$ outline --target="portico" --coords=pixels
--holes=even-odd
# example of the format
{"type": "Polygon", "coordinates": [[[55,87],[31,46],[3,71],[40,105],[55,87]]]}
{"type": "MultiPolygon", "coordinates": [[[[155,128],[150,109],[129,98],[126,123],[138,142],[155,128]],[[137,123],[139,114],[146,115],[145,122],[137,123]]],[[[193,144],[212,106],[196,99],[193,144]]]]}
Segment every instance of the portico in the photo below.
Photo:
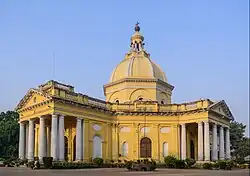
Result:
{"type": "MultiPolygon", "coordinates": [[[[219,159],[222,160],[231,158],[230,153],[231,152],[224,152],[226,151],[230,151],[230,145],[229,130],[229,126],[227,126],[220,124],[206,121],[202,121],[197,123],[197,145],[198,151],[197,160],[200,161],[215,161],[219,159]]],[[[192,158],[191,156],[187,157],[187,149],[191,149],[187,145],[187,133],[186,126],[189,124],[181,124],[181,159],[192,158]]],[[[190,146],[190,141],[189,144],[190,146]]]]}
{"type": "MultiPolygon", "coordinates": [[[[26,158],[30,160],[34,160],[34,157],[38,157],[41,162],[43,157],[49,156],[53,157],[54,162],[55,160],[64,161],[65,159],[65,155],[71,154],[70,155],[71,160],[73,160],[73,156],[74,154],[77,161],[82,161],[84,158],[84,137],[83,137],[85,133],[84,128],[84,118],[75,118],[76,131],[69,135],[69,134],[65,133],[65,116],[58,114],[54,114],[50,115],[46,115],[31,119],[27,121],[23,121],[19,123],[20,125],[19,158],[24,159],[26,158]],[[76,144],[75,143],[76,149],[71,148],[71,152],[70,150],[69,153],[65,153],[65,137],[67,138],[75,134],[76,144]],[[39,136],[36,147],[35,144],[35,138],[37,132],[39,136]],[[38,147],[38,153],[35,153],[37,147],[38,147]],[[38,128],[35,127],[38,126],[38,128]]],[[[68,145],[72,145],[72,141],[71,143],[70,140],[68,145]]]]}

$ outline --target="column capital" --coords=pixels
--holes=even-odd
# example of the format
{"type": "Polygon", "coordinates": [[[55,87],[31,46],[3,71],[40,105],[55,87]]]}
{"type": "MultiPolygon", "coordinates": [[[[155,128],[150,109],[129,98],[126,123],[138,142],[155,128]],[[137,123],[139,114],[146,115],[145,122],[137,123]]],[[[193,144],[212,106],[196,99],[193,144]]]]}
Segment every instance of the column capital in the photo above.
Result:
{"type": "Polygon", "coordinates": [[[186,128],[186,123],[181,123],[183,124],[180,124],[182,128],[186,128]]]}
{"type": "Polygon", "coordinates": [[[24,126],[25,124],[25,122],[24,121],[20,121],[18,122],[20,126],[24,126]]]}
{"type": "Polygon", "coordinates": [[[65,116],[63,115],[59,115],[59,119],[64,119],[65,116]]]}
{"type": "Polygon", "coordinates": [[[197,126],[202,126],[203,124],[203,122],[201,121],[196,123],[199,125],[197,126]]]}
{"type": "Polygon", "coordinates": [[[33,124],[35,120],[36,119],[29,119],[29,124],[32,123],[33,124]]]}
{"type": "Polygon", "coordinates": [[[58,116],[58,114],[52,114],[52,118],[57,118],[58,116]]]}
{"type": "Polygon", "coordinates": [[[206,125],[210,123],[209,121],[203,121],[204,125],[206,124],[206,125]]]}
{"type": "Polygon", "coordinates": [[[39,119],[41,121],[45,121],[45,117],[44,116],[40,116],[39,119]]]}
{"type": "Polygon", "coordinates": [[[76,118],[77,122],[81,122],[83,119],[79,117],[76,118]]]}

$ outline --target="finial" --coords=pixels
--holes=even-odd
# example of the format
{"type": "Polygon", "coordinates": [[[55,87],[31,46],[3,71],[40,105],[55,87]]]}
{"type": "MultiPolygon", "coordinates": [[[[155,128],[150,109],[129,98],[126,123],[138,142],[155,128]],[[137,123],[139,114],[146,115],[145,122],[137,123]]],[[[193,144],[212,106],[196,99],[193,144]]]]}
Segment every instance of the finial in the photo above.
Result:
{"type": "Polygon", "coordinates": [[[139,22],[137,22],[135,26],[135,31],[139,31],[138,32],[140,31],[139,22]]]}

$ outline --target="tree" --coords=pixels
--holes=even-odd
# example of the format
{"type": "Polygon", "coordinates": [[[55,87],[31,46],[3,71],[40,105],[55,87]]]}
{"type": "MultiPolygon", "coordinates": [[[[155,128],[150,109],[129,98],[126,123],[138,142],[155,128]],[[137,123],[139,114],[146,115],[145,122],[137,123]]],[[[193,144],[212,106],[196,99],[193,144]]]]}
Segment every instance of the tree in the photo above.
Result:
{"type": "Polygon", "coordinates": [[[241,123],[234,121],[230,123],[230,139],[231,145],[232,157],[237,158],[243,158],[249,155],[250,155],[250,147],[249,142],[250,142],[249,138],[247,138],[245,137],[245,133],[246,125],[244,125],[241,123]]]}
{"type": "Polygon", "coordinates": [[[18,150],[19,132],[19,126],[18,124],[19,116],[16,112],[12,111],[7,111],[6,113],[2,112],[0,115],[0,158],[2,158],[7,157],[5,158],[13,157],[17,157],[18,155],[18,150]]]}

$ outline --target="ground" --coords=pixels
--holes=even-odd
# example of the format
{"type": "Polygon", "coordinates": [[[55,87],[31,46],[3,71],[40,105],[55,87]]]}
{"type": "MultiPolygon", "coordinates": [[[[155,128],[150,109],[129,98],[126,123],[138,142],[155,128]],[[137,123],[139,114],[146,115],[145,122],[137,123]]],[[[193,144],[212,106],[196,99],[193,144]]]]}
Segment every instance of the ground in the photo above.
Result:
{"type": "Polygon", "coordinates": [[[88,176],[115,176],[119,175],[128,176],[178,176],[211,176],[209,175],[218,176],[248,176],[249,174],[249,170],[239,170],[225,171],[207,170],[189,169],[190,170],[181,169],[183,170],[177,169],[157,169],[156,171],[152,172],[135,172],[130,171],[130,172],[125,169],[85,169],[79,170],[81,169],[71,170],[33,170],[25,168],[0,168],[0,176],[83,176],[81,175],[88,176]]]}

